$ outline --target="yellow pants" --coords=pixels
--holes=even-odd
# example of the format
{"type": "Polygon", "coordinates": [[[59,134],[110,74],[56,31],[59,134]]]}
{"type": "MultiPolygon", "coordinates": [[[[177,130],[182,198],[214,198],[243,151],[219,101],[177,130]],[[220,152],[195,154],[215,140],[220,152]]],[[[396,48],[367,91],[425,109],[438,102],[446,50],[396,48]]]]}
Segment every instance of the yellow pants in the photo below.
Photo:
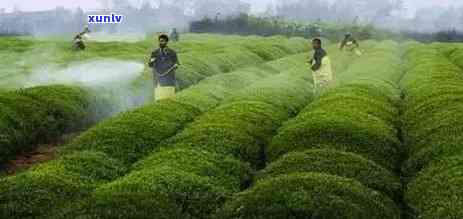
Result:
{"type": "Polygon", "coordinates": [[[330,85],[333,79],[333,75],[332,71],[330,58],[326,55],[322,60],[322,64],[320,68],[316,71],[313,72],[313,77],[314,93],[318,93],[319,92],[330,85]]]}
{"type": "Polygon", "coordinates": [[[155,101],[159,101],[160,100],[173,98],[175,95],[175,87],[173,86],[160,86],[158,85],[155,89],[154,91],[155,101]]]}
{"type": "Polygon", "coordinates": [[[356,48],[354,44],[350,43],[350,44],[348,43],[345,47],[346,50],[353,52],[358,56],[359,56],[359,57],[363,55],[363,54],[359,48],[358,50],[357,46],[356,48]]]}

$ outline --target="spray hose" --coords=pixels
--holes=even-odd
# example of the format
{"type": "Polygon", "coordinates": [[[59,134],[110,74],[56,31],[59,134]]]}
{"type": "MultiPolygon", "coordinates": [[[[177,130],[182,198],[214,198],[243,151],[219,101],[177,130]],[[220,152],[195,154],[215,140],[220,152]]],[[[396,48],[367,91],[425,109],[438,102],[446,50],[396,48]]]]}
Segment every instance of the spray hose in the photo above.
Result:
{"type": "Polygon", "coordinates": [[[163,77],[170,73],[179,66],[176,64],[173,66],[165,72],[163,74],[159,74],[160,77],[163,77]]]}

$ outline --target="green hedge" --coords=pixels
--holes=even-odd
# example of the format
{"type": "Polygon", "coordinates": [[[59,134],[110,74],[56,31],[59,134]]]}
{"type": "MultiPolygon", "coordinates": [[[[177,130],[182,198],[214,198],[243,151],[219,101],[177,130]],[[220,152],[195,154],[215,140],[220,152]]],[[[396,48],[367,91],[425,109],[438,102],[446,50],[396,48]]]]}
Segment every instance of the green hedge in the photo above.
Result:
{"type": "Polygon", "coordinates": [[[64,134],[74,131],[78,131],[95,122],[95,106],[96,98],[89,92],[81,88],[66,86],[54,85],[56,86],[43,86],[8,92],[0,92],[0,163],[5,162],[18,153],[34,149],[37,144],[46,142],[59,137],[64,134]]]}
{"type": "Polygon", "coordinates": [[[51,86],[41,86],[29,88],[22,90],[21,94],[32,98],[45,104],[45,109],[54,117],[55,123],[53,128],[48,128],[48,132],[58,132],[61,130],[69,131],[79,129],[94,122],[104,116],[99,114],[102,110],[98,109],[99,105],[96,101],[104,101],[95,94],[88,93],[94,91],[86,91],[82,88],[60,85],[53,85],[51,86]]]}
{"type": "Polygon", "coordinates": [[[157,153],[152,153],[152,155],[132,165],[131,170],[134,171],[144,171],[152,167],[159,166],[167,166],[198,174],[202,174],[220,181],[218,184],[227,189],[235,190],[244,187],[251,179],[251,170],[249,166],[229,157],[225,157],[218,154],[192,148],[165,148],[157,153]],[[240,180],[234,181],[234,180],[236,176],[240,180]]]}
{"type": "MultiPolygon", "coordinates": [[[[204,218],[220,206],[231,194],[239,191],[242,184],[249,180],[249,170],[240,162],[229,156],[234,154],[229,152],[224,146],[246,148],[245,155],[256,155],[256,161],[261,153],[260,140],[251,135],[252,127],[249,121],[272,121],[273,116],[269,105],[257,103],[237,103],[233,106],[227,105],[208,113],[171,140],[173,145],[166,145],[167,151],[155,152],[140,163],[135,165],[134,170],[127,176],[106,185],[99,187],[94,194],[94,200],[89,202],[97,204],[87,209],[94,209],[90,214],[105,218],[123,218],[136,212],[136,217],[143,218],[149,218],[154,216],[158,218],[204,218]],[[226,164],[235,164],[235,168],[226,164]]],[[[273,127],[261,123],[262,129],[253,129],[261,134],[268,135],[265,131],[273,127]]]]}
{"type": "Polygon", "coordinates": [[[385,93],[373,86],[366,84],[352,84],[350,85],[346,85],[329,90],[320,98],[311,104],[311,107],[307,109],[309,112],[311,108],[316,108],[331,109],[335,111],[339,109],[343,110],[346,108],[352,111],[360,111],[383,120],[398,127],[400,124],[400,120],[397,116],[399,113],[399,104],[385,93]]]}
{"type": "Polygon", "coordinates": [[[394,202],[401,203],[402,191],[401,182],[395,173],[399,168],[404,150],[398,137],[401,124],[399,117],[399,101],[400,93],[397,85],[402,73],[399,67],[400,61],[396,56],[398,45],[390,42],[381,42],[368,49],[366,57],[354,60],[347,70],[341,73],[337,73],[339,81],[331,88],[324,92],[295,118],[287,122],[273,139],[267,151],[267,156],[272,163],[259,173],[257,183],[247,191],[237,195],[225,205],[224,210],[219,216],[264,218],[273,216],[283,218],[293,215],[307,215],[317,218],[400,218],[400,212],[394,202]],[[292,184],[286,180],[298,176],[311,176],[307,181],[309,192],[301,191],[300,182],[292,186],[292,191],[285,191],[285,186],[292,184]],[[374,201],[359,197],[367,193],[379,195],[377,207],[362,207],[367,203],[373,205],[374,201]],[[360,185],[362,189],[358,188],[357,193],[352,193],[353,184],[360,185]],[[275,196],[279,189],[283,190],[280,197],[275,196]],[[274,203],[257,206],[257,203],[274,203]],[[355,203],[365,199],[363,204],[355,203]],[[271,184],[277,180],[281,184],[271,184]],[[342,190],[331,190],[334,188],[342,188],[342,190]],[[264,183],[266,188],[261,188],[264,183]]]}
{"type": "Polygon", "coordinates": [[[268,149],[268,158],[273,161],[288,152],[310,149],[322,149],[326,148],[358,153],[363,156],[391,170],[398,168],[398,164],[402,150],[398,136],[397,128],[400,124],[398,118],[398,103],[399,93],[395,82],[400,77],[401,73],[398,68],[394,66],[400,61],[395,56],[398,51],[398,45],[390,42],[381,42],[369,49],[368,56],[354,61],[347,71],[340,74],[340,80],[334,88],[325,92],[294,119],[285,124],[274,139],[268,149]],[[364,69],[365,64],[382,70],[371,72],[369,68],[364,69]]]}
{"type": "Polygon", "coordinates": [[[366,85],[371,87],[375,87],[377,91],[375,93],[381,92],[393,100],[398,101],[400,97],[398,83],[401,79],[403,75],[401,68],[400,50],[397,43],[389,41],[384,41],[374,45],[364,56],[356,61],[344,72],[337,77],[338,85],[354,84],[361,85],[366,85]]]}
{"type": "MultiPolygon", "coordinates": [[[[223,52],[222,51],[227,48],[232,47],[238,42],[242,40],[242,38],[236,36],[230,35],[208,34],[183,34],[180,41],[176,42],[172,42],[169,44],[171,48],[175,49],[178,53],[183,53],[195,51],[209,51],[213,53],[223,52]]],[[[151,39],[147,39],[146,43],[151,46],[153,42],[157,42],[157,37],[151,39]]]]}
{"type": "Polygon", "coordinates": [[[388,168],[393,169],[396,167],[399,157],[400,151],[400,143],[397,137],[397,130],[396,130],[398,110],[387,97],[384,93],[382,95],[373,88],[369,88],[364,85],[361,86],[349,85],[333,89],[327,92],[318,99],[309,105],[300,115],[293,120],[289,122],[280,130],[278,135],[274,138],[269,148],[268,153],[270,160],[274,160],[285,153],[296,150],[303,150],[313,148],[330,148],[355,152],[359,153],[379,163],[388,168]]]}
{"type": "Polygon", "coordinates": [[[273,76],[267,80],[258,81],[252,85],[242,90],[230,98],[225,100],[225,102],[243,101],[247,100],[252,101],[260,101],[271,105],[279,109],[286,109],[286,113],[291,117],[295,116],[296,114],[312,100],[312,86],[310,85],[311,77],[306,71],[301,63],[304,63],[305,55],[296,55],[278,60],[278,62],[273,62],[269,63],[271,68],[276,68],[285,73],[273,76]]]}
{"type": "Polygon", "coordinates": [[[99,218],[206,218],[210,212],[218,208],[223,201],[232,193],[239,191],[242,186],[242,182],[248,181],[250,177],[250,168],[234,159],[220,156],[215,154],[196,149],[174,149],[160,152],[153,155],[140,164],[128,175],[120,180],[99,187],[94,193],[94,201],[90,201],[90,206],[87,210],[89,214],[99,218]]]}
{"type": "Polygon", "coordinates": [[[264,150],[266,145],[283,121],[287,120],[291,114],[286,108],[295,109],[309,101],[312,93],[310,86],[305,79],[305,75],[288,71],[257,82],[244,89],[235,91],[230,98],[225,98],[225,103],[201,116],[174,137],[166,141],[162,145],[164,149],[159,152],[154,152],[142,161],[132,167],[133,171],[127,176],[98,188],[89,203],[97,203],[91,208],[91,215],[106,218],[123,218],[134,214],[140,218],[207,218],[217,209],[233,194],[243,189],[250,183],[250,171],[248,165],[243,163],[250,162],[253,167],[257,168],[265,163],[264,150]],[[273,105],[266,103],[276,97],[282,98],[281,104],[273,105]],[[261,91],[269,95],[254,95],[257,91],[261,91]],[[287,79],[283,84],[281,79],[287,79]]]}
{"type": "Polygon", "coordinates": [[[463,178],[461,174],[461,170],[463,166],[463,158],[460,154],[458,155],[446,157],[441,160],[437,160],[433,157],[435,161],[428,163],[429,167],[420,172],[407,186],[406,199],[407,202],[420,218],[463,218],[463,198],[462,200],[463,194],[461,189],[463,185],[463,178]]]}
{"type": "Polygon", "coordinates": [[[178,85],[180,89],[183,89],[197,83],[202,80],[208,77],[216,74],[229,72],[244,66],[256,65],[262,63],[263,61],[258,55],[248,50],[242,49],[242,50],[235,48],[231,48],[221,53],[211,54],[202,52],[194,52],[178,55],[181,62],[180,68],[176,72],[178,80],[178,85]]]}
{"type": "Polygon", "coordinates": [[[273,161],[282,155],[290,151],[322,148],[327,148],[357,153],[380,164],[385,167],[392,170],[397,168],[399,157],[399,149],[400,143],[396,136],[396,131],[389,124],[378,118],[367,114],[360,111],[356,112],[338,109],[336,111],[327,109],[320,109],[311,111],[286,124],[280,131],[278,135],[274,138],[268,150],[269,158],[273,161]]]}
{"type": "Polygon", "coordinates": [[[408,67],[406,76],[402,82],[404,89],[404,136],[409,148],[410,158],[403,167],[406,174],[412,176],[426,166],[430,161],[457,153],[461,153],[461,147],[458,146],[461,135],[462,125],[459,119],[463,105],[458,102],[463,98],[462,94],[463,81],[460,74],[460,69],[436,51],[425,46],[419,45],[414,45],[409,48],[409,55],[407,58],[408,67]]]}
{"type": "MultiPolygon", "coordinates": [[[[239,90],[226,90],[227,85],[236,83],[244,83],[240,80],[227,80],[225,84],[221,82],[212,82],[207,86],[217,86],[219,92],[211,92],[193,87],[187,90],[195,93],[195,97],[203,101],[198,102],[187,95],[181,98],[191,104],[203,103],[206,112],[210,107],[221,100],[224,104],[206,113],[187,126],[184,130],[172,138],[161,144],[165,149],[160,152],[155,151],[141,162],[132,167],[133,171],[127,176],[98,188],[89,203],[95,203],[89,214],[97,217],[110,218],[122,218],[135,215],[140,218],[192,218],[206,218],[233,193],[237,192],[237,182],[243,183],[248,177],[241,171],[234,171],[229,177],[215,170],[224,166],[224,162],[238,158],[242,161],[249,162],[255,168],[261,168],[266,159],[264,155],[265,147],[283,121],[296,114],[307,103],[311,101],[312,89],[309,83],[310,77],[306,72],[305,66],[300,64],[305,57],[300,55],[287,58],[290,63],[299,63],[296,67],[286,66],[281,66],[282,60],[266,64],[271,68],[284,69],[284,73],[259,81],[254,79],[244,72],[239,75],[248,75],[246,80],[257,81],[250,86],[239,90]],[[195,155],[196,159],[189,157],[184,158],[179,155],[193,152],[219,158],[220,162],[203,163],[204,156],[195,155]],[[231,183],[236,186],[231,189],[223,190],[231,183]],[[199,192],[203,193],[202,197],[197,196],[199,192]]],[[[266,75],[273,75],[275,70],[266,71],[266,75]]],[[[209,78],[202,82],[209,82],[209,78]]]]}
{"type": "MultiPolygon", "coordinates": [[[[258,82],[234,94],[229,98],[224,100],[226,104],[201,117],[181,133],[173,138],[164,143],[164,145],[192,145],[219,153],[231,154],[243,160],[251,163],[253,167],[262,166],[262,146],[266,145],[282,122],[292,116],[311,100],[312,90],[307,77],[303,72],[304,66],[300,65],[281,74],[273,76],[261,81],[254,80],[258,82]]],[[[287,59],[300,58],[298,57],[290,57],[287,59]]]]}
{"type": "Polygon", "coordinates": [[[461,175],[463,150],[462,143],[463,137],[462,133],[463,127],[461,120],[463,107],[461,103],[463,82],[461,74],[461,58],[463,50],[457,47],[440,48],[435,45],[412,44],[407,47],[408,51],[406,56],[407,68],[407,74],[402,83],[404,91],[404,135],[409,149],[409,158],[402,167],[404,172],[409,178],[405,198],[410,207],[419,218],[461,218],[463,214],[463,206],[461,190],[463,186],[463,179],[461,175]]]}
{"type": "Polygon", "coordinates": [[[274,73],[274,70],[270,71],[257,67],[249,67],[227,74],[222,74],[215,77],[210,77],[206,79],[200,84],[193,86],[177,95],[175,99],[180,102],[194,106],[204,112],[205,112],[216,106],[227,97],[233,94],[238,89],[243,88],[255,81],[262,79],[262,78],[274,73]]]}
{"type": "Polygon", "coordinates": [[[72,154],[66,155],[56,160],[37,166],[32,169],[14,176],[0,179],[0,218],[35,218],[39,217],[44,218],[60,217],[59,215],[64,213],[77,205],[83,204],[82,198],[88,195],[92,188],[96,185],[110,180],[122,175],[125,171],[124,166],[119,162],[110,158],[103,153],[87,152],[83,151],[72,154]],[[70,198],[75,203],[69,204],[70,198]]]}
{"type": "Polygon", "coordinates": [[[257,179],[263,180],[287,174],[312,172],[328,174],[357,180],[367,187],[380,191],[392,198],[396,200],[400,198],[402,186],[398,178],[389,171],[375,163],[356,154],[327,149],[319,150],[308,150],[301,152],[290,152],[268,166],[258,174],[257,179]]]}
{"type": "Polygon", "coordinates": [[[287,54],[293,54],[307,51],[308,46],[309,47],[307,39],[297,37],[295,38],[288,38],[280,36],[269,37],[261,38],[254,36],[249,36],[244,39],[248,39],[237,43],[239,45],[255,53],[265,60],[268,61],[277,59],[281,58],[287,54]]]}
{"type": "Polygon", "coordinates": [[[247,101],[245,102],[236,102],[223,106],[224,110],[220,109],[215,110],[196,121],[186,129],[163,144],[167,145],[186,146],[208,150],[226,155],[232,155],[244,161],[250,162],[254,167],[263,166],[263,148],[266,143],[279,126],[286,116],[270,105],[264,103],[247,101]]]}
{"type": "MultiPolygon", "coordinates": [[[[157,144],[173,135],[200,114],[217,106],[221,100],[255,81],[269,76],[276,73],[275,69],[269,71],[268,65],[263,65],[261,69],[257,67],[249,68],[226,74],[216,74],[187,89],[182,91],[172,100],[161,101],[108,119],[87,131],[66,146],[62,153],[67,154],[79,153],[83,151],[91,151],[91,153],[100,153],[109,158],[116,160],[118,164],[126,168],[153,150],[158,148],[157,144]]],[[[32,192],[26,199],[30,204],[26,208],[42,209],[30,213],[31,217],[46,217],[48,211],[53,210],[53,215],[67,215],[68,211],[71,216],[78,214],[70,210],[79,209],[80,205],[75,206],[75,208],[61,207],[54,208],[50,205],[46,206],[40,205],[41,196],[33,192],[39,190],[55,197],[61,197],[59,191],[52,188],[58,187],[62,192],[69,188],[72,192],[66,193],[67,201],[60,198],[49,202],[63,202],[62,205],[72,206],[73,201],[80,199],[82,193],[87,194],[87,191],[95,189],[99,184],[61,184],[57,181],[49,182],[46,186],[33,178],[23,182],[13,177],[7,177],[8,183],[0,183],[0,187],[9,187],[13,184],[19,190],[32,192]]],[[[10,193],[4,195],[1,207],[9,206],[12,214],[22,215],[25,202],[17,202],[18,197],[10,193]]],[[[54,164],[50,162],[42,165],[34,171],[27,171],[23,173],[27,178],[31,175],[39,174],[46,178],[51,173],[46,170],[54,164]]],[[[61,175],[63,179],[67,176],[86,177],[86,173],[80,173],[64,169],[61,175]]],[[[189,181],[198,178],[188,173],[177,172],[180,176],[185,174],[190,176],[189,181]]],[[[87,165],[83,162],[73,162],[76,167],[87,165]]],[[[249,60],[251,64],[256,60],[249,60]]],[[[194,68],[188,71],[194,72],[194,68]]],[[[63,162],[67,162],[64,157],[63,162]]]]}
{"type": "Polygon", "coordinates": [[[255,67],[245,69],[227,74],[222,74],[210,77],[206,79],[199,84],[191,87],[179,93],[173,101],[163,101],[150,105],[141,108],[104,121],[80,136],[68,146],[74,150],[86,150],[84,149],[103,151],[115,157],[128,163],[134,162],[147,152],[152,150],[159,142],[176,133],[182,126],[190,121],[201,112],[207,111],[215,106],[225,97],[232,94],[235,90],[243,87],[267,75],[267,71],[255,67]]]}
{"type": "Polygon", "coordinates": [[[390,199],[377,192],[366,187],[354,180],[330,175],[315,173],[296,173],[298,174],[283,175],[278,177],[262,180],[250,189],[235,195],[231,201],[227,202],[223,208],[217,213],[217,218],[330,218],[363,218],[367,219],[378,218],[400,218],[400,214],[398,209],[390,199]]]}
{"type": "Polygon", "coordinates": [[[78,151],[85,150],[100,151],[127,164],[131,164],[147,153],[154,149],[155,146],[164,139],[174,135],[186,123],[193,120],[200,112],[196,108],[171,100],[167,100],[143,107],[130,112],[123,113],[116,117],[110,118],[98,124],[79,136],[66,146],[66,151],[78,151]]]}

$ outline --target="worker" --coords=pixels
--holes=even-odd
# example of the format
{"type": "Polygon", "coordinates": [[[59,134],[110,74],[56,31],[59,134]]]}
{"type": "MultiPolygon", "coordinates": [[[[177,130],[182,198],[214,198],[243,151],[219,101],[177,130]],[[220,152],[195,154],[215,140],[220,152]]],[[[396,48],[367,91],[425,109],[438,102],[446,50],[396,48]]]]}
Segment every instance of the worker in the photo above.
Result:
{"type": "Polygon", "coordinates": [[[153,68],[154,84],[155,89],[154,91],[155,97],[155,101],[172,98],[175,94],[176,84],[175,70],[178,68],[179,64],[178,58],[176,52],[168,47],[169,37],[165,34],[161,34],[158,38],[159,44],[159,48],[155,50],[151,53],[151,58],[149,64],[149,66],[153,68]]]}
{"type": "Polygon", "coordinates": [[[173,29],[170,36],[171,39],[176,42],[179,41],[179,33],[178,33],[176,28],[173,28],[173,29]]]}
{"type": "Polygon", "coordinates": [[[84,29],[84,31],[76,35],[73,40],[73,46],[74,50],[76,50],[81,51],[86,49],[86,46],[84,42],[84,38],[88,38],[88,33],[90,33],[89,27],[87,25],[84,29]]]}
{"type": "Polygon", "coordinates": [[[359,48],[360,46],[356,40],[352,35],[351,33],[346,33],[344,38],[342,42],[341,43],[340,49],[341,51],[345,49],[346,49],[351,52],[353,51],[357,56],[361,56],[362,54],[362,53],[359,48]]]}
{"type": "Polygon", "coordinates": [[[313,76],[314,94],[317,94],[324,89],[329,86],[333,78],[330,58],[328,56],[326,51],[322,47],[322,42],[320,38],[316,38],[312,40],[312,45],[314,52],[313,58],[308,61],[311,66],[311,70],[313,71],[313,76]]]}

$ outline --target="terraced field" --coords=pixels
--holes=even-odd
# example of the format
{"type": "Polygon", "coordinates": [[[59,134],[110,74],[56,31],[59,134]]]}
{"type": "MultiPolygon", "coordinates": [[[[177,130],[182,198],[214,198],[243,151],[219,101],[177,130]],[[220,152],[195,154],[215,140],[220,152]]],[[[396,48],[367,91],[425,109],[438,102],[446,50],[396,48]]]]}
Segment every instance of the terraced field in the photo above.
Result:
{"type": "MultiPolygon", "coordinates": [[[[0,179],[0,218],[369,218],[463,218],[463,193],[459,191],[463,185],[460,140],[462,72],[463,47],[458,44],[422,44],[414,42],[370,41],[361,42],[365,55],[361,57],[339,51],[336,45],[325,45],[334,65],[335,81],[331,87],[317,96],[313,95],[312,80],[306,61],[310,53],[306,39],[274,37],[267,38],[207,35],[189,35],[187,40],[172,46],[180,52],[182,66],[178,73],[180,91],[174,99],[151,103],[108,117],[100,109],[112,102],[85,85],[64,86],[60,85],[35,87],[17,91],[6,91],[1,94],[0,143],[3,161],[42,142],[68,132],[84,130],[80,135],[60,147],[56,158],[0,179]]],[[[115,58],[142,62],[149,48],[147,41],[127,45],[109,43],[95,44],[94,50],[78,56],[81,62],[96,57],[115,58]],[[107,47],[116,48],[111,52],[105,51],[107,47]]],[[[50,61],[65,66],[78,55],[70,53],[50,61]]],[[[134,87],[151,79],[144,74],[133,81],[134,87]]],[[[27,40],[19,41],[27,47],[28,43],[43,45],[50,43],[27,40]]],[[[27,68],[14,74],[28,75],[27,68]]],[[[18,54],[31,51],[15,48],[18,54]]],[[[12,82],[22,77],[11,77],[12,82]]]]}

